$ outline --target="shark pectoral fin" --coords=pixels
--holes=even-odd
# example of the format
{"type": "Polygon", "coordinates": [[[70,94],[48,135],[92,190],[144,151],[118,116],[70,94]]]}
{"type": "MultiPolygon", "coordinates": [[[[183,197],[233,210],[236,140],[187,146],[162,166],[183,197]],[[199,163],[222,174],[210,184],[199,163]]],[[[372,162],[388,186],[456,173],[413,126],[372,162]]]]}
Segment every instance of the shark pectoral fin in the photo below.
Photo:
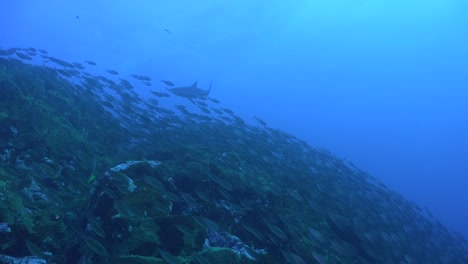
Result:
{"type": "Polygon", "coordinates": [[[192,86],[192,87],[197,88],[197,85],[198,81],[195,81],[192,86]]]}

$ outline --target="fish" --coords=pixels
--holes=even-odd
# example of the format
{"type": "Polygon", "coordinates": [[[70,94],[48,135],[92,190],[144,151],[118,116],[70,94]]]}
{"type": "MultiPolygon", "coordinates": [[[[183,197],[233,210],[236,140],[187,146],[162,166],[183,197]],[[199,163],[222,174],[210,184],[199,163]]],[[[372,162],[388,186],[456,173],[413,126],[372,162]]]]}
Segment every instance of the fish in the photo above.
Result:
{"type": "Polygon", "coordinates": [[[175,202],[179,202],[180,200],[180,198],[175,194],[169,191],[167,191],[163,193],[164,197],[170,200],[171,201],[175,202]]]}
{"type": "Polygon", "coordinates": [[[129,89],[133,89],[133,87],[130,82],[124,79],[120,79],[120,84],[126,88],[129,89]]]}
{"type": "Polygon", "coordinates": [[[208,103],[207,105],[206,103],[201,101],[198,101],[196,102],[198,106],[203,107],[208,107],[208,103]]]}
{"type": "MultiPolygon", "coordinates": [[[[128,204],[127,202],[122,199],[116,201],[114,201],[113,206],[114,204],[114,208],[117,212],[121,218],[132,219],[136,219],[140,217],[142,215],[137,208],[132,205],[128,204]]],[[[120,193],[125,194],[124,192],[127,191],[120,187],[119,191],[120,193]]]]}
{"type": "Polygon", "coordinates": [[[240,215],[245,215],[247,212],[247,210],[240,206],[234,203],[230,202],[226,202],[229,206],[231,210],[231,212],[234,212],[240,215]]]}
{"type": "Polygon", "coordinates": [[[167,263],[171,264],[175,264],[179,263],[178,259],[172,255],[168,252],[162,249],[157,248],[161,256],[167,263]]]}
{"type": "Polygon", "coordinates": [[[317,230],[313,228],[309,228],[310,233],[309,233],[312,240],[312,241],[316,242],[315,241],[319,242],[319,245],[321,245],[325,243],[326,241],[325,237],[317,230]]]}
{"type": "Polygon", "coordinates": [[[328,263],[327,262],[324,257],[320,254],[316,252],[313,252],[312,254],[317,263],[322,264],[328,263]]]}
{"type": "Polygon", "coordinates": [[[212,221],[212,220],[202,216],[197,216],[192,219],[198,224],[202,226],[205,226],[210,232],[214,231],[218,231],[219,229],[219,225],[216,223],[212,221]]]}
{"type": "Polygon", "coordinates": [[[165,30],[168,34],[172,34],[173,33],[169,30],[165,28],[164,27],[164,32],[165,30]]]}
{"type": "Polygon", "coordinates": [[[152,92],[155,96],[160,97],[169,97],[169,94],[165,93],[161,93],[156,91],[151,91],[151,94],[152,92]]]}
{"type": "Polygon", "coordinates": [[[214,103],[218,103],[216,104],[220,103],[220,101],[216,99],[212,98],[207,98],[214,103]]]}
{"type": "Polygon", "coordinates": [[[12,48],[13,49],[4,50],[0,49],[0,56],[8,56],[14,54],[16,51],[16,49],[12,48]]]}
{"type": "Polygon", "coordinates": [[[75,62],[73,63],[72,63],[75,67],[82,70],[85,69],[83,65],[81,63],[75,62]]]}
{"type": "Polygon", "coordinates": [[[222,188],[218,188],[217,190],[219,193],[220,194],[226,199],[228,200],[232,200],[232,195],[227,191],[222,188]]]}
{"type": "Polygon", "coordinates": [[[116,83],[114,81],[107,78],[103,76],[97,76],[98,79],[103,82],[107,84],[108,85],[116,85],[116,83]]]}
{"type": "Polygon", "coordinates": [[[156,109],[152,107],[154,107],[154,106],[159,104],[159,101],[153,98],[149,98],[148,100],[148,104],[146,104],[148,107],[154,110],[156,109]]]}
{"type": "Polygon", "coordinates": [[[263,241],[264,238],[261,232],[257,229],[247,224],[243,224],[245,225],[242,225],[247,231],[256,237],[259,241],[263,241]]]}
{"type": "Polygon", "coordinates": [[[61,66],[68,68],[74,68],[76,67],[72,64],[57,58],[51,57],[49,55],[48,59],[53,62],[61,66]]]}
{"type": "Polygon", "coordinates": [[[195,254],[193,254],[192,257],[192,261],[194,261],[194,263],[203,264],[207,264],[212,263],[207,258],[203,256],[199,253],[195,254]]]}
{"type": "Polygon", "coordinates": [[[25,54],[19,52],[15,52],[16,55],[20,58],[26,60],[31,60],[33,59],[29,56],[25,54]]]}
{"type": "Polygon", "coordinates": [[[211,114],[211,112],[205,107],[201,107],[200,105],[199,109],[204,113],[207,114],[211,114]]]}
{"type": "Polygon", "coordinates": [[[174,83],[170,82],[171,81],[162,80],[160,81],[169,86],[174,86],[174,83]]]}
{"type": "Polygon", "coordinates": [[[267,223],[266,225],[275,236],[283,240],[287,240],[287,235],[278,227],[276,225],[270,224],[267,223]]]}
{"type": "Polygon", "coordinates": [[[97,64],[93,61],[89,61],[85,60],[85,64],[86,63],[90,65],[96,66],[97,64]]]}
{"type": "Polygon", "coordinates": [[[184,234],[184,236],[191,237],[191,238],[196,236],[195,235],[195,234],[192,229],[184,225],[180,224],[174,224],[174,225],[178,230],[184,234]]]}
{"type": "Polygon", "coordinates": [[[143,81],[149,81],[147,82],[151,81],[151,78],[146,76],[131,74],[130,75],[130,76],[136,79],[143,81]]]}
{"type": "Polygon", "coordinates": [[[159,191],[163,191],[164,190],[164,186],[160,181],[155,178],[148,176],[144,176],[143,179],[145,183],[146,183],[155,189],[155,190],[159,191]]]}
{"type": "Polygon", "coordinates": [[[191,102],[195,104],[196,103],[192,100],[195,99],[199,99],[206,100],[206,99],[209,94],[211,90],[211,86],[212,82],[210,82],[210,86],[208,90],[204,90],[197,87],[198,80],[196,82],[191,85],[193,86],[186,86],[170,88],[166,88],[175,95],[189,99],[191,102]]]}
{"type": "Polygon", "coordinates": [[[172,203],[170,202],[162,202],[157,199],[156,199],[152,201],[152,208],[155,209],[157,214],[160,215],[168,215],[171,213],[172,203]]]}
{"type": "Polygon", "coordinates": [[[108,69],[108,70],[105,71],[108,73],[114,75],[118,75],[118,72],[117,71],[108,69]]]}
{"type": "Polygon", "coordinates": [[[26,246],[28,250],[29,250],[31,254],[35,255],[35,256],[40,258],[44,258],[45,255],[43,251],[37,245],[33,243],[28,240],[26,240],[26,246]]]}
{"type": "Polygon", "coordinates": [[[187,193],[181,193],[181,195],[184,201],[188,204],[192,206],[196,206],[197,204],[196,200],[189,194],[187,193]]]}
{"type": "Polygon", "coordinates": [[[307,262],[302,258],[298,255],[294,253],[286,251],[281,250],[281,252],[284,258],[290,263],[302,264],[306,264],[307,262]]]}
{"type": "Polygon", "coordinates": [[[258,119],[255,115],[254,119],[260,124],[265,127],[267,126],[266,122],[259,118],[258,119]]]}
{"type": "Polygon", "coordinates": [[[67,72],[67,71],[59,69],[55,69],[56,71],[57,72],[62,75],[69,78],[73,76],[67,72]]]}
{"type": "Polygon", "coordinates": [[[220,109],[226,113],[231,114],[229,115],[233,115],[235,113],[231,110],[226,108],[222,108],[220,109]]]}
{"type": "Polygon", "coordinates": [[[106,194],[113,200],[115,200],[119,197],[118,196],[114,191],[109,188],[106,187],[103,189],[106,194]]]}
{"type": "Polygon", "coordinates": [[[296,191],[291,189],[286,189],[287,193],[294,199],[299,202],[302,202],[304,200],[302,196],[296,191]]]}
{"type": "Polygon", "coordinates": [[[114,105],[110,102],[101,100],[102,101],[100,101],[102,105],[107,107],[111,109],[114,109],[114,105]]]}
{"type": "Polygon", "coordinates": [[[97,235],[102,238],[105,238],[106,234],[103,228],[102,227],[101,223],[98,219],[91,215],[87,215],[88,222],[90,226],[92,231],[97,235]]]}
{"type": "Polygon", "coordinates": [[[223,114],[223,111],[219,110],[220,109],[211,108],[214,112],[220,115],[223,114]]]}
{"type": "Polygon", "coordinates": [[[97,174],[93,173],[88,177],[88,183],[90,183],[94,182],[95,178],[96,180],[96,175],[97,174]]]}
{"type": "Polygon", "coordinates": [[[233,186],[227,181],[213,174],[210,174],[209,177],[211,180],[219,185],[224,189],[228,191],[232,191],[233,190],[233,186]]]}
{"type": "Polygon", "coordinates": [[[200,199],[207,203],[209,203],[211,200],[209,196],[205,193],[200,191],[195,191],[195,192],[200,199]]]}
{"type": "Polygon", "coordinates": [[[85,241],[85,242],[89,249],[90,249],[97,254],[105,257],[110,255],[109,254],[109,253],[105,247],[97,240],[87,236],[83,236],[83,238],[85,241]]]}
{"type": "Polygon", "coordinates": [[[241,118],[238,116],[233,116],[235,124],[240,125],[244,125],[245,123],[245,121],[241,118]]]}

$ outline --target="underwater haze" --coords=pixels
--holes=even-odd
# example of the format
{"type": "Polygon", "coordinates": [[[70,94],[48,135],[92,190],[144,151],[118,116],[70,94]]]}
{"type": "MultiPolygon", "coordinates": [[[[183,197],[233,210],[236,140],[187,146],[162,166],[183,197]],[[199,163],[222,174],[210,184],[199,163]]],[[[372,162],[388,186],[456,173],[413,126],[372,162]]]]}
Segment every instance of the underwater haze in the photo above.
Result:
{"type": "MultiPolygon", "coordinates": [[[[468,238],[468,63],[468,4],[461,0],[367,0],[229,1],[225,0],[121,1],[4,1],[0,2],[0,48],[31,47],[48,50],[49,54],[68,61],[96,61],[102,69],[112,69],[121,73],[139,73],[183,85],[190,85],[198,80],[199,87],[207,89],[212,79],[211,95],[249,122],[256,125],[254,117],[262,118],[270,127],[286,131],[314,146],[325,148],[378,178],[390,188],[429,210],[444,224],[468,238]]],[[[164,84],[156,82],[151,89],[165,90],[164,84]]]]}

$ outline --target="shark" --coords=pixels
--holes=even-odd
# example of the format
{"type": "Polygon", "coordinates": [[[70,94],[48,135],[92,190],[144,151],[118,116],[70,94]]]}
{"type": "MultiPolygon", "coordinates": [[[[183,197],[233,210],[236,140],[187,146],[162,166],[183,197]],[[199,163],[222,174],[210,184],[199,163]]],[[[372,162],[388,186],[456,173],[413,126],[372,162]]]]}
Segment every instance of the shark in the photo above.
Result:
{"type": "Polygon", "coordinates": [[[196,103],[192,100],[195,99],[199,99],[206,100],[211,90],[211,86],[212,82],[210,80],[210,85],[208,90],[204,90],[197,87],[198,81],[196,81],[190,86],[184,86],[171,88],[167,88],[167,90],[175,95],[189,99],[192,103],[196,103]]]}

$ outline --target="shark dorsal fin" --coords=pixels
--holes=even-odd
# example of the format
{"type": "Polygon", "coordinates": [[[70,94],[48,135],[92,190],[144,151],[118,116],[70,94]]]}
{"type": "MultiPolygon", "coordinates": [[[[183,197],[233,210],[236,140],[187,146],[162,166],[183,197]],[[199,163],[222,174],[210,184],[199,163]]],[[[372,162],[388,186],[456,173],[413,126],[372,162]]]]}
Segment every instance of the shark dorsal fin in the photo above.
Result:
{"type": "Polygon", "coordinates": [[[212,81],[211,79],[209,88],[205,97],[205,101],[207,99],[209,94],[211,90],[212,81]]]}
{"type": "Polygon", "coordinates": [[[198,81],[195,81],[192,86],[193,88],[197,88],[197,85],[198,81]]]}

